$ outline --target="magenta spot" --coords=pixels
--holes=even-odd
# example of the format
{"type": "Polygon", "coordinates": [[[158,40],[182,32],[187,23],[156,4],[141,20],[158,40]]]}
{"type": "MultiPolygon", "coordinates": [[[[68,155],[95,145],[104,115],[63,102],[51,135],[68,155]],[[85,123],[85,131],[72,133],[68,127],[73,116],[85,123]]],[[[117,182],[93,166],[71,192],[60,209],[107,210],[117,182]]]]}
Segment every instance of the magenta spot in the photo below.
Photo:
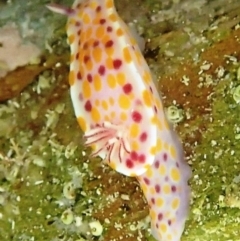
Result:
{"type": "Polygon", "coordinates": [[[87,79],[91,84],[92,80],[92,75],[90,74],[87,75],[87,79]]]}
{"type": "Polygon", "coordinates": [[[145,163],[146,158],[144,154],[140,154],[138,158],[138,161],[141,163],[145,163]]]}
{"type": "Polygon", "coordinates": [[[177,190],[176,186],[172,185],[174,186],[171,186],[171,188],[172,192],[176,192],[177,190]]]}
{"type": "Polygon", "coordinates": [[[101,6],[99,6],[96,8],[96,12],[100,12],[101,10],[101,6]]]}
{"type": "Polygon", "coordinates": [[[141,122],[142,118],[142,115],[137,111],[133,111],[132,114],[132,119],[136,122],[138,123],[141,122]]]}
{"type": "Polygon", "coordinates": [[[123,86],[123,90],[125,94],[129,94],[132,90],[132,85],[129,83],[128,83],[123,86]]]}
{"type": "Polygon", "coordinates": [[[157,112],[157,108],[158,107],[154,106],[154,110],[156,114],[158,111],[157,112]]]}
{"type": "Polygon", "coordinates": [[[153,198],[151,198],[151,202],[154,206],[155,203],[155,199],[153,198]]]}
{"type": "Polygon", "coordinates": [[[77,53],[75,58],[78,60],[79,58],[79,52],[77,53]]]}
{"type": "Polygon", "coordinates": [[[152,87],[150,86],[149,88],[151,93],[153,93],[152,87]]]}
{"type": "Polygon", "coordinates": [[[92,110],[92,106],[90,101],[89,100],[85,103],[85,107],[84,105],[86,111],[90,112],[92,110]]]}
{"type": "Polygon", "coordinates": [[[76,28],[77,27],[81,26],[81,24],[78,20],[75,24],[76,28]]]}
{"type": "Polygon", "coordinates": [[[103,24],[107,21],[104,19],[100,19],[99,23],[100,21],[100,24],[103,24]]]}
{"type": "Polygon", "coordinates": [[[99,41],[98,40],[94,41],[93,46],[93,47],[97,47],[99,45],[99,41]]]}
{"type": "Polygon", "coordinates": [[[149,185],[150,184],[150,180],[148,178],[144,177],[143,179],[146,184],[149,185]]]}
{"type": "Polygon", "coordinates": [[[166,153],[164,153],[163,156],[163,160],[166,161],[167,161],[167,157],[168,158],[166,153]]]}
{"type": "Polygon", "coordinates": [[[110,40],[106,42],[105,47],[108,48],[113,46],[113,42],[114,41],[110,40]]]}
{"type": "Polygon", "coordinates": [[[148,133],[144,132],[140,135],[140,140],[141,142],[145,142],[147,138],[147,134],[148,133]]]}
{"type": "Polygon", "coordinates": [[[176,162],[176,167],[179,168],[179,164],[180,163],[176,162]]]}
{"type": "Polygon", "coordinates": [[[126,166],[131,169],[132,167],[133,169],[134,164],[133,163],[130,159],[127,159],[126,162],[126,166]]]}
{"type": "Polygon", "coordinates": [[[168,225],[171,226],[172,222],[171,220],[168,220],[168,225]]]}
{"type": "Polygon", "coordinates": [[[83,96],[81,92],[80,92],[78,97],[80,101],[83,101],[83,96]]]}
{"type": "Polygon", "coordinates": [[[88,43],[86,41],[83,45],[83,49],[87,50],[86,49],[88,48],[88,43]]]}
{"type": "Polygon", "coordinates": [[[160,193],[161,187],[160,189],[160,185],[156,184],[155,187],[155,191],[158,193],[160,193]]]}
{"type": "Polygon", "coordinates": [[[161,221],[163,217],[163,215],[164,214],[160,213],[158,215],[158,220],[161,221]]]}
{"type": "Polygon", "coordinates": [[[98,72],[102,77],[105,73],[105,67],[102,65],[100,65],[98,69],[98,72]]]}
{"type": "Polygon", "coordinates": [[[133,151],[132,151],[130,155],[131,159],[134,161],[136,161],[138,159],[138,155],[137,152],[133,151]]]}
{"type": "Polygon", "coordinates": [[[112,32],[112,27],[108,26],[107,28],[107,32],[112,32]]]}
{"type": "Polygon", "coordinates": [[[85,64],[90,60],[90,57],[88,56],[84,56],[84,59],[83,60],[85,64]]]}
{"type": "Polygon", "coordinates": [[[79,71],[77,74],[77,79],[80,80],[82,79],[81,73],[79,71]]]}
{"type": "Polygon", "coordinates": [[[114,69],[118,70],[121,66],[122,65],[122,61],[120,59],[116,59],[113,61],[113,65],[114,69]]]}
{"type": "Polygon", "coordinates": [[[154,165],[156,169],[158,169],[160,165],[160,163],[157,159],[157,161],[155,161],[154,165]]]}

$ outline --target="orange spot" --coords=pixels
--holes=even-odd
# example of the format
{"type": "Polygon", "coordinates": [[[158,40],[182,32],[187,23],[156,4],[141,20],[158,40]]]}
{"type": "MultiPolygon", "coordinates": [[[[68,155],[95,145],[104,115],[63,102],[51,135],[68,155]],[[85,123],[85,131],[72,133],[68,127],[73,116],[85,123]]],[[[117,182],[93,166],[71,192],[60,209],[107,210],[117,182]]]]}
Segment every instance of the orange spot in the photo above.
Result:
{"type": "Polygon", "coordinates": [[[87,42],[89,40],[92,34],[92,27],[89,27],[86,31],[85,33],[84,31],[84,38],[87,42]]]}
{"type": "Polygon", "coordinates": [[[106,52],[108,56],[112,56],[114,52],[114,48],[112,47],[107,47],[109,48],[105,48],[105,52],[106,52]]]}
{"type": "Polygon", "coordinates": [[[129,48],[127,47],[126,46],[123,50],[123,56],[126,63],[130,63],[132,60],[132,59],[129,48]]]}
{"type": "Polygon", "coordinates": [[[143,79],[147,85],[148,84],[151,82],[151,76],[149,72],[148,71],[144,71],[143,78],[143,79]]]}
{"type": "Polygon", "coordinates": [[[95,62],[98,63],[101,61],[102,57],[102,49],[99,47],[95,47],[92,51],[92,55],[95,62]]]}
{"type": "Polygon", "coordinates": [[[95,91],[100,91],[102,88],[102,83],[99,75],[94,75],[93,80],[93,84],[95,91]]]}
{"type": "Polygon", "coordinates": [[[126,81],[126,77],[124,73],[120,72],[118,74],[117,72],[116,78],[119,85],[122,86],[124,85],[126,81]]]}
{"type": "Polygon", "coordinates": [[[112,13],[109,15],[109,19],[114,22],[117,21],[117,15],[113,13],[112,13]]]}
{"type": "Polygon", "coordinates": [[[104,99],[102,102],[102,106],[104,110],[108,110],[108,104],[104,99]]]}
{"type": "Polygon", "coordinates": [[[130,126],[130,135],[132,138],[136,138],[138,136],[140,131],[139,126],[138,124],[134,123],[130,126]]]}
{"type": "Polygon", "coordinates": [[[106,5],[107,8],[113,8],[114,6],[113,1],[111,0],[107,0],[106,5]]]}
{"type": "Polygon", "coordinates": [[[103,36],[105,32],[105,30],[104,26],[99,26],[96,31],[96,37],[97,39],[101,39],[103,36]]]}
{"type": "Polygon", "coordinates": [[[132,151],[138,151],[139,149],[139,142],[137,141],[132,141],[131,146],[132,151]]]}
{"type": "Polygon", "coordinates": [[[163,232],[165,233],[167,231],[167,227],[165,223],[161,223],[159,229],[163,232]]]}
{"type": "Polygon", "coordinates": [[[100,121],[101,117],[101,116],[97,108],[93,107],[92,106],[91,114],[92,120],[96,123],[98,123],[100,121]]]}
{"type": "Polygon", "coordinates": [[[109,87],[111,88],[115,88],[116,86],[116,80],[114,75],[110,74],[107,76],[107,82],[109,87]]]}
{"type": "Polygon", "coordinates": [[[176,168],[172,168],[170,173],[171,177],[175,182],[179,182],[180,178],[180,174],[178,169],[176,168]]]}
{"type": "Polygon", "coordinates": [[[112,58],[106,58],[106,67],[109,69],[113,69],[113,62],[112,58]]]}
{"type": "Polygon", "coordinates": [[[78,123],[81,128],[83,132],[85,132],[87,128],[86,121],[81,117],[77,117],[77,119],[78,123]]]}
{"type": "Polygon", "coordinates": [[[120,117],[120,118],[122,121],[126,121],[127,119],[127,114],[125,112],[121,112],[120,117]]]}
{"type": "Polygon", "coordinates": [[[166,173],[166,169],[165,165],[160,165],[159,170],[160,175],[164,176],[166,173]]]}
{"type": "Polygon", "coordinates": [[[75,35],[73,34],[71,34],[68,38],[69,45],[70,44],[72,44],[73,43],[75,39],[75,35]]]}
{"type": "Polygon", "coordinates": [[[163,191],[166,195],[167,194],[171,193],[171,189],[169,184],[165,184],[164,186],[163,184],[163,191]]]}
{"type": "Polygon", "coordinates": [[[156,203],[157,207],[162,207],[164,203],[163,199],[159,197],[159,198],[156,199],[156,203]]]}
{"type": "Polygon", "coordinates": [[[173,209],[177,209],[179,206],[179,200],[180,199],[176,198],[172,201],[171,207],[172,206],[173,209]]]}
{"type": "Polygon", "coordinates": [[[70,86],[74,85],[75,81],[75,73],[72,69],[69,73],[69,82],[70,86]]]}
{"type": "Polygon", "coordinates": [[[173,159],[176,159],[176,148],[175,150],[174,146],[171,145],[170,148],[170,153],[173,159]]]}
{"type": "Polygon", "coordinates": [[[87,13],[83,13],[81,18],[84,24],[89,24],[91,22],[91,18],[90,17],[87,13]]]}
{"type": "Polygon", "coordinates": [[[129,97],[123,94],[121,94],[118,99],[118,103],[121,109],[129,109],[131,104],[129,97]]]}
{"type": "Polygon", "coordinates": [[[142,93],[142,97],[145,105],[149,107],[153,106],[152,105],[152,97],[151,93],[147,90],[144,90],[142,93]]]}
{"type": "Polygon", "coordinates": [[[116,32],[117,36],[119,37],[123,35],[124,34],[122,29],[120,28],[118,28],[116,32]]]}
{"type": "Polygon", "coordinates": [[[111,96],[109,99],[109,103],[110,105],[114,105],[115,102],[113,98],[111,96]]]}
{"type": "Polygon", "coordinates": [[[86,99],[90,98],[91,96],[91,88],[89,82],[86,80],[84,80],[82,86],[83,94],[83,98],[86,99]]]}

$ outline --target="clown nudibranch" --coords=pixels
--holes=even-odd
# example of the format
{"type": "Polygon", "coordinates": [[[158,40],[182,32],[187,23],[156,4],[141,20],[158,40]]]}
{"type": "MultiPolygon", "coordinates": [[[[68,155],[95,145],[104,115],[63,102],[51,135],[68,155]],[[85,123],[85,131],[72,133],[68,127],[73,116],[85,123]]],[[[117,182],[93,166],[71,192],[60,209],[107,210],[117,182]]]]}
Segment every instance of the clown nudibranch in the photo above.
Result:
{"type": "Polygon", "coordinates": [[[139,182],[150,208],[151,230],[154,237],[160,241],[180,241],[189,209],[190,191],[188,183],[191,173],[189,166],[184,161],[182,147],[176,135],[170,126],[165,115],[161,99],[154,84],[149,68],[134,37],[127,26],[119,16],[116,11],[113,0],[75,0],[71,8],[51,4],[46,6],[51,10],[68,16],[67,29],[68,41],[70,45],[71,53],[69,80],[71,97],[76,117],[80,126],[83,131],[86,145],[93,147],[93,156],[99,156],[110,166],[118,172],[128,176],[135,176],[139,182]]]}

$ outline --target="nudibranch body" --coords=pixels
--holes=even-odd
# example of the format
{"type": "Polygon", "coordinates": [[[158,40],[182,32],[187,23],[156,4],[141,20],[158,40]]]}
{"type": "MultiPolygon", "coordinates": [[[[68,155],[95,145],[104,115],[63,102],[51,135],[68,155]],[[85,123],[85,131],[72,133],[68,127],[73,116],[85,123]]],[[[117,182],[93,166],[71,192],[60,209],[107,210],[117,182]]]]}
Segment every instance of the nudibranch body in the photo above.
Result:
{"type": "Polygon", "coordinates": [[[75,0],[71,9],[52,4],[47,7],[54,11],[68,16],[67,33],[71,51],[70,71],[69,78],[71,96],[76,116],[79,124],[84,133],[86,144],[92,147],[94,156],[99,155],[105,162],[118,172],[128,176],[137,176],[150,207],[150,215],[152,219],[152,232],[155,238],[160,241],[172,240],[179,241],[183,230],[189,204],[189,190],[187,182],[190,175],[190,169],[183,161],[182,149],[177,137],[173,133],[165,116],[161,100],[152,79],[150,70],[136,42],[129,29],[116,12],[113,0],[75,0]]]}

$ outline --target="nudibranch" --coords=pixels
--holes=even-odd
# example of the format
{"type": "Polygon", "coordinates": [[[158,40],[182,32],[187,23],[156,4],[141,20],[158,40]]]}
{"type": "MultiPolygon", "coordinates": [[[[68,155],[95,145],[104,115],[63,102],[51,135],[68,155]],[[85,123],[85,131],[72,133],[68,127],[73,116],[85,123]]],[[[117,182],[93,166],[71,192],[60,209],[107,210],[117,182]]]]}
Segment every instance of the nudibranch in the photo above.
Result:
{"type": "Polygon", "coordinates": [[[71,51],[69,80],[71,97],[76,117],[80,126],[84,133],[85,143],[93,149],[92,156],[99,156],[111,167],[124,175],[137,177],[148,202],[150,210],[152,234],[158,241],[179,241],[184,228],[188,210],[190,195],[188,181],[191,172],[189,167],[183,160],[182,148],[178,139],[170,127],[164,113],[161,99],[153,82],[150,70],[135,39],[127,26],[119,16],[116,11],[113,0],[75,0],[71,8],[64,7],[54,4],[46,6],[51,10],[68,16],[67,33],[71,51]]]}

